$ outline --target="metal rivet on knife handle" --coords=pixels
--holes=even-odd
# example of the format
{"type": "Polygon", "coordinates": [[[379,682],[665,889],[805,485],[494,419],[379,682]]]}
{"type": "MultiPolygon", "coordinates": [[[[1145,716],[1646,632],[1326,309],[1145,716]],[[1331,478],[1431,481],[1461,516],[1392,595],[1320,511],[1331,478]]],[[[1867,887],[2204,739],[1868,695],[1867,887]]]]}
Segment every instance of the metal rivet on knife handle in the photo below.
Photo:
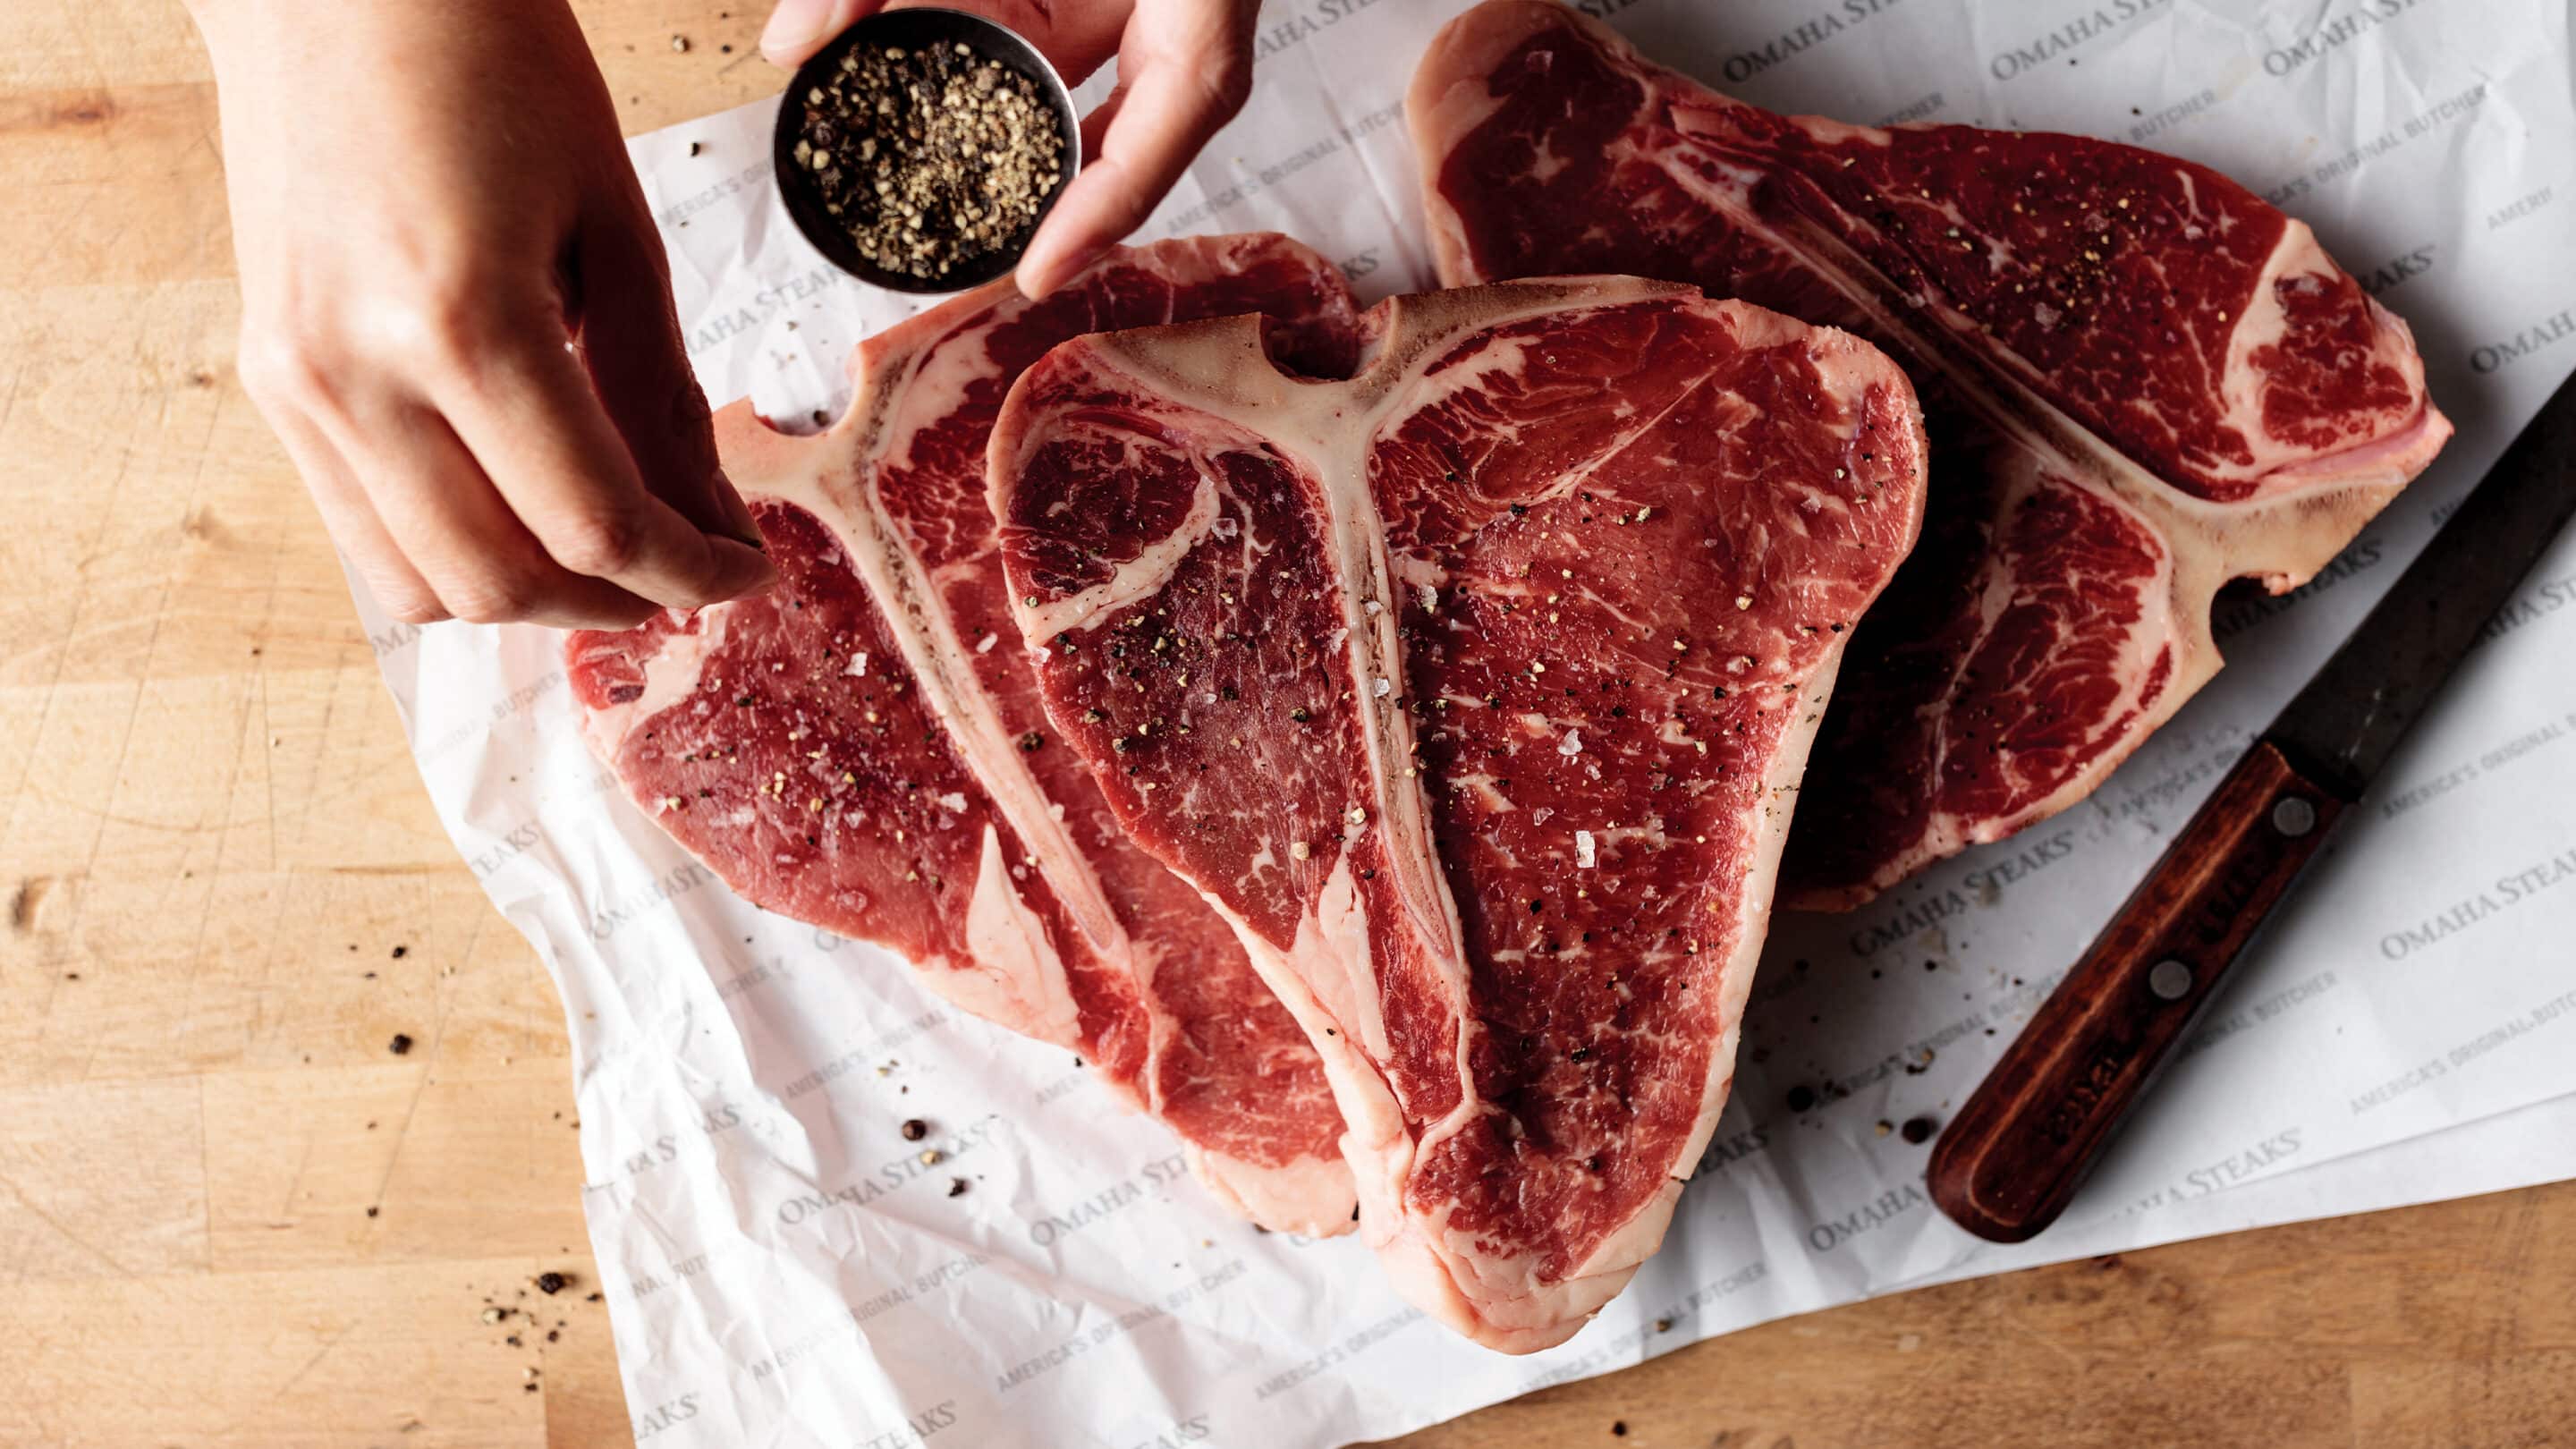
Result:
{"type": "Polygon", "coordinates": [[[2304,797],[2292,796],[2281,800],[2274,806],[2271,817],[2273,826],[2281,835],[2296,839],[2307,834],[2317,825],[2317,813],[2313,803],[2304,797]]]}
{"type": "Polygon", "coordinates": [[[2189,966],[2179,959],[2168,958],[2157,963],[2151,968],[2147,981],[2150,992],[2160,1000],[2169,1001],[2179,1000],[2190,991],[2194,976],[2189,966]]]}

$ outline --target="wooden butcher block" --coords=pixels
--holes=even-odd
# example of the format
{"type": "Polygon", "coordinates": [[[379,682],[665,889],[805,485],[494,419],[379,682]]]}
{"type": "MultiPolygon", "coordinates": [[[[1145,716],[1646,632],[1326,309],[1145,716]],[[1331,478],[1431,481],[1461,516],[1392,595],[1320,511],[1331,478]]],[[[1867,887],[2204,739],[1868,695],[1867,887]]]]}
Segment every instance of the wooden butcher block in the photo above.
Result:
{"type": "MultiPolygon", "coordinates": [[[[193,30],[171,0],[35,0],[11,5],[0,65],[0,716],[0,1446],[254,1449],[625,1444],[631,1434],[581,1224],[582,1185],[561,1009],[531,950],[494,913],[434,822],[323,534],[277,446],[242,397],[230,358],[237,317],[211,86],[193,30]]],[[[1543,1392],[1404,1440],[1419,1449],[1582,1443],[1768,1449],[1903,1445],[2537,1445],[2568,1442],[2576,1390],[2576,1184],[2286,1228],[1958,1284],[1777,1323],[1670,1354],[1648,1367],[1543,1392]]],[[[580,7],[630,131],[674,123],[778,88],[752,44],[762,15],[680,0],[595,0],[580,7]]]]}

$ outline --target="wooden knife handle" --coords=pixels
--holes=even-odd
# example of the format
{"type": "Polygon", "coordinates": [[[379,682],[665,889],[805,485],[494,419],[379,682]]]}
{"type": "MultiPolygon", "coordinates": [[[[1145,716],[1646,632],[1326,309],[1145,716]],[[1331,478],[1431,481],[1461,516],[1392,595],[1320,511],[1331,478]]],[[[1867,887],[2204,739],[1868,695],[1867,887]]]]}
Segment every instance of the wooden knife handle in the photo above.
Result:
{"type": "Polygon", "coordinates": [[[2222,983],[2231,965],[2323,841],[2347,802],[2301,771],[2269,740],[2256,740],[2009,1048],[1941,1137],[1930,1158],[1927,1185],[1934,1202],[1964,1229],[1995,1242],[2022,1242],[2048,1226],[2066,1206],[2103,1147],[2222,983]]]}

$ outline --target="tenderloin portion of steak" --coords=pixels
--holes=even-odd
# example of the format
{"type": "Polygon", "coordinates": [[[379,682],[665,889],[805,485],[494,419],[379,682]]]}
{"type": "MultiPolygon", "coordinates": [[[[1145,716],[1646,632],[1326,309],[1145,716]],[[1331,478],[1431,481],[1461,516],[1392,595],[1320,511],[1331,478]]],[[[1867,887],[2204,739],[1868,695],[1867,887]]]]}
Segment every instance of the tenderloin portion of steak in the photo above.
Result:
{"type": "Polygon", "coordinates": [[[1911,388],[1897,367],[1860,339],[1668,284],[1590,277],[1396,298],[1365,318],[1366,360],[1346,381],[1316,380],[1274,364],[1278,338],[1248,318],[1086,337],[1025,373],[994,433],[992,477],[1013,601],[1057,729],[1096,769],[1121,824],[1216,903],[1322,1054],[1344,1117],[1365,1235],[1409,1299],[1482,1344],[1517,1353],[1560,1343],[1619,1290],[1657,1245],[1722,1106],[1795,790],[1846,639],[1917,534],[1925,450],[1911,388]]]}
{"type": "Polygon", "coordinates": [[[960,297],[869,340],[856,356],[857,394],[849,413],[819,437],[783,436],[738,403],[716,418],[724,465],[749,502],[783,578],[771,593],[618,633],[574,633],[566,645],[570,676],[593,746],[658,824],[754,904],[895,950],[915,962],[925,985],[971,1013],[1080,1054],[1114,1087],[1175,1130],[1210,1188],[1257,1223],[1312,1235],[1347,1231],[1355,1198],[1335,1143],[1341,1130],[1318,1058],[1214,911],[1121,835],[1088,771],[1043,717],[1028,657],[1011,622],[984,475],[987,436],[1013,379],[1058,342],[1094,330],[1247,312],[1271,314],[1290,353],[1327,370],[1349,364],[1353,308],[1340,274],[1310,250],[1273,235],[1193,239],[1116,252],[1057,294],[1032,305],[1004,281],[960,297]]]}
{"type": "Polygon", "coordinates": [[[2214,171],[2167,156],[2084,138],[1931,125],[1880,130],[1764,112],[1648,63],[1605,26],[1544,0],[1492,0],[1453,21],[1424,57],[1406,104],[1422,160],[1433,245],[1444,283],[1598,270],[1669,278],[1867,335],[1904,363],[1921,391],[1934,451],[1924,542],[1854,641],[1784,870],[1790,904],[1846,908],[1970,844],[2000,839],[2083,798],[2219,668],[2208,612],[2219,585],[2250,575],[2278,593],[2308,579],[2429,462],[2448,436],[2407,330],[2325,255],[2308,229],[2214,171]]]}

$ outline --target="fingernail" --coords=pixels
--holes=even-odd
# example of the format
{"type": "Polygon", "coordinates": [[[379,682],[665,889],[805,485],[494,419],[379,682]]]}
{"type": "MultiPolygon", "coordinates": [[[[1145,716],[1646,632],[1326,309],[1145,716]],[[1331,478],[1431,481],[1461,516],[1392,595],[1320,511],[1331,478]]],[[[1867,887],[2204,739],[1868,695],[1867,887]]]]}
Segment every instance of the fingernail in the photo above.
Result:
{"type": "Polygon", "coordinates": [[[751,548],[766,553],[766,544],[748,504],[727,477],[719,472],[714,480],[716,498],[726,524],[720,531],[723,535],[744,543],[751,548]]]}
{"type": "Polygon", "coordinates": [[[1069,285],[1106,252],[1113,243],[1053,232],[1042,227],[1022,256],[1015,278],[1025,295],[1035,301],[1069,285]]]}
{"type": "Polygon", "coordinates": [[[732,597],[742,597],[764,591],[777,582],[779,577],[778,571],[764,555],[754,555],[739,571],[742,575],[741,581],[732,591],[732,597]]]}
{"type": "Polygon", "coordinates": [[[1025,297],[1032,301],[1042,300],[1061,286],[1067,269],[1059,261],[1044,258],[1034,261],[1024,257],[1015,274],[1015,281],[1025,297]]]}
{"type": "Polygon", "coordinates": [[[759,42],[764,53],[775,59],[793,56],[821,38],[832,9],[831,0],[780,0],[766,23],[759,42]]]}

